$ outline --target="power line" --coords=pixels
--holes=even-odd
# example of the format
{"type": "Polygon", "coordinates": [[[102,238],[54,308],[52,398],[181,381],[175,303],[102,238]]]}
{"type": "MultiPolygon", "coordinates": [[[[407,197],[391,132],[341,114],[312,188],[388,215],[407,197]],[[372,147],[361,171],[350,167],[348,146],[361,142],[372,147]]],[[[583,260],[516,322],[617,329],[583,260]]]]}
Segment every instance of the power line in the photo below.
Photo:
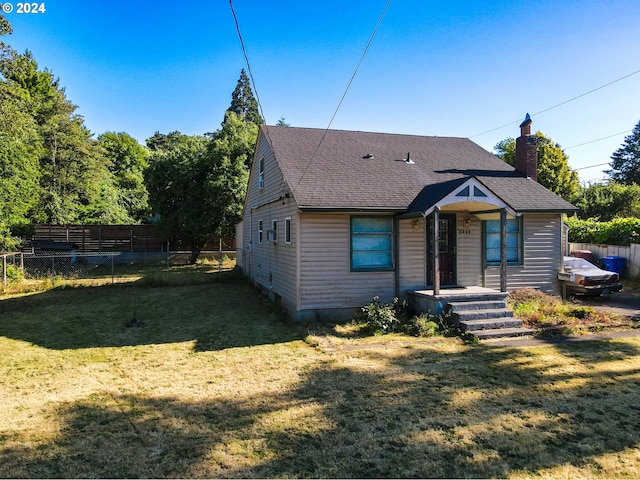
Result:
{"type": "Polygon", "coordinates": [[[593,140],[563,148],[563,150],[574,148],[593,143],[610,138],[620,135],[625,134],[630,132],[630,130],[625,130],[625,131],[610,135],[593,140]]]}
{"type": "Polygon", "coordinates": [[[266,124],[266,118],[263,111],[255,83],[247,53],[242,35],[240,29],[236,14],[233,5],[232,0],[229,0],[231,10],[240,42],[244,57],[246,62],[249,75],[251,81],[260,112],[260,113],[266,124]]]}
{"type": "Polygon", "coordinates": [[[352,84],[374,38],[382,22],[388,8],[392,0],[388,0],[369,39],[365,47],[357,65],[336,108],[329,122],[304,171],[297,184],[301,182],[314,159],[331,126],[331,125],[337,114],[352,84]]]}
{"type": "MultiPolygon", "coordinates": [[[[633,72],[586,92],[576,96],[552,106],[532,114],[531,116],[539,115],[553,109],[563,105],[592,93],[618,82],[636,74],[640,73],[640,69],[633,72]]],[[[470,139],[487,134],[514,124],[522,121],[519,119],[500,126],[469,137],[470,139]]]]}
{"type": "Polygon", "coordinates": [[[610,162],[606,162],[608,163],[602,163],[578,168],[574,169],[575,171],[588,169],[600,166],[609,165],[610,165],[610,162]]]}

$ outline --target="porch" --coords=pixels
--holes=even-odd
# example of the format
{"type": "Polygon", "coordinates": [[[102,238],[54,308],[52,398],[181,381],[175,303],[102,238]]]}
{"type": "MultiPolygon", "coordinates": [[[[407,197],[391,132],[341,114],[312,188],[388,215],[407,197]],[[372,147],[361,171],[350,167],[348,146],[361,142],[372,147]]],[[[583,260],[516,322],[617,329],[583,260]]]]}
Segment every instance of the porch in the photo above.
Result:
{"type": "Polygon", "coordinates": [[[506,299],[509,293],[477,286],[459,287],[445,288],[436,293],[432,290],[407,291],[408,302],[413,311],[435,315],[446,313],[450,313],[452,322],[463,331],[472,335],[479,339],[532,335],[536,331],[523,327],[523,321],[514,317],[514,312],[506,306],[506,299]]]}
{"type": "Polygon", "coordinates": [[[478,286],[470,286],[468,287],[444,287],[440,288],[439,293],[434,293],[434,289],[429,289],[410,291],[406,292],[410,306],[417,312],[421,312],[433,315],[438,315],[443,313],[447,304],[451,302],[499,301],[504,301],[509,293],[478,286]]]}

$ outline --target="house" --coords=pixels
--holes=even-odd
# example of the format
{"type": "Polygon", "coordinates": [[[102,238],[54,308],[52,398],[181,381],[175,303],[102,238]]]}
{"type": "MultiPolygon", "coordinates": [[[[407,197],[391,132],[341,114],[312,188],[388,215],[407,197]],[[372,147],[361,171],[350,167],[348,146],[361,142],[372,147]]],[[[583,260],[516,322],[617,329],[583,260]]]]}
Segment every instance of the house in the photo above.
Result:
{"type": "Polygon", "coordinates": [[[238,263],[248,277],[295,319],[347,319],[375,296],[386,302],[396,297],[411,300],[414,305],[431,313],[439,313],[454,293],[503,293],[518,287],[533,287],[554,294],[559,292],[558,272],[561,268],[563,252],[563,214],[573,212],[576,208],[536,182],[537,155],[535,137],[531,132],[528,114],[517,140],[517,165],[515,169],[468,139],[288,127],[260,126],[242,219],[237,229],[238,263]]]}

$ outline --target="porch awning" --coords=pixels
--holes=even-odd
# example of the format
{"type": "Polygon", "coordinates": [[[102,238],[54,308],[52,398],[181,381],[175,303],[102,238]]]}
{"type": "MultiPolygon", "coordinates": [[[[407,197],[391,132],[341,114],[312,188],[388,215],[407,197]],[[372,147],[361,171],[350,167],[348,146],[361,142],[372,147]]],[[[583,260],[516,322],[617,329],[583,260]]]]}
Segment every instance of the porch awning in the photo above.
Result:
{"type": "Polygon", "coordinates": [[[427,186],[410,205],[407,216],[411,216],[417,213],[425,217],[429,215],[437,208],[444,212],[466,210],[483,220],[500,219],[500,210],[505,209],[509,217],[516,217],[518,213],[475,176],[439,184],[427,186]]]}

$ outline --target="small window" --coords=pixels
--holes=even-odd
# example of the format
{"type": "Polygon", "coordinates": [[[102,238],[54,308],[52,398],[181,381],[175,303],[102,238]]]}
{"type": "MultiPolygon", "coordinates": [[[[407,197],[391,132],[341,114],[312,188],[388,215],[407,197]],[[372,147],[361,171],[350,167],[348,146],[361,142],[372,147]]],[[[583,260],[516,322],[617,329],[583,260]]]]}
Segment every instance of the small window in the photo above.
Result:
{"type": "Polygon", "coordinates": [[[285,244],[291,244],[291,219],[292,218],[289,217],[285,218],[285,244]]]}
{"type": "Polygon", "coordinates": [[[393,269],[393,219],[390,217],[351,217],[351,269],[355,271],[370,270],[388,270],[393,269]]]}
{"type": "Polygon", "coordinates": [[[258,242],[259,244],[263,243],[263,222],[261,219],[258,223],[258,242]]]}
{"type": "Polygon", "coordinates": [[[264,158],[263,156],[260,160],[259,165],[259,176],[258,181],[259,185],[259,189],[263,189],[264,187],[264,158]]]}
{"type": "Polygon", "coordinates": [[[277,227],[278,221],[276,220],[272,220],[272,232],[271,236],[270,241],[274,243],[277,243],[278,239],[278,234],[277,227]]]}
{"type": "MultiPolygon", "coordinates": [[[[518,218],[515,219],[507,219],[506,231],[507,265],[523,265],[523,260],[522,219],[518,218]]],[[[500,220],[486,220],[484,224],[485,261],[487,266],[493,266],[500,265],[500,220]]]]}

